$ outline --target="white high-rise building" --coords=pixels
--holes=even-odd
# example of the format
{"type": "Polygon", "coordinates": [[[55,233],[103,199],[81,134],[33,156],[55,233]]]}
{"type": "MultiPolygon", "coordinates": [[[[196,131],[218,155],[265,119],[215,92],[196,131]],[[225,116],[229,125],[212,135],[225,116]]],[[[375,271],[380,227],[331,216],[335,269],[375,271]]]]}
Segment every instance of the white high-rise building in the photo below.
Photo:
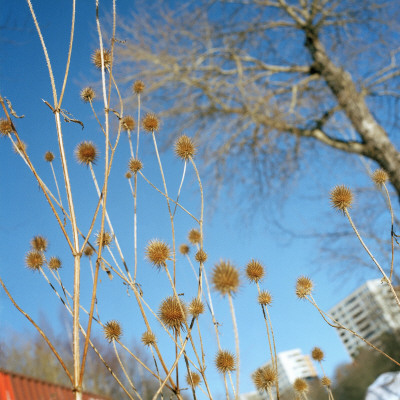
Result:
{"type": "MultiPolygon", "coordinates": [[[[397,329],[400,329],[400,315],[399,308],[390,290],[386,284],[382,283],[380,279],[368,281],[332,308],[329,313],[332,317],[346,327],[356,332],[371,343],[379,345],[379,337],[386,332],[392,332],[397,329]]],[[[338,329],[337,331],[343,343],[352,358],[356,355],[359,347],[366,345],[363,341],[350,333],[342,329],[338,329]]]]}

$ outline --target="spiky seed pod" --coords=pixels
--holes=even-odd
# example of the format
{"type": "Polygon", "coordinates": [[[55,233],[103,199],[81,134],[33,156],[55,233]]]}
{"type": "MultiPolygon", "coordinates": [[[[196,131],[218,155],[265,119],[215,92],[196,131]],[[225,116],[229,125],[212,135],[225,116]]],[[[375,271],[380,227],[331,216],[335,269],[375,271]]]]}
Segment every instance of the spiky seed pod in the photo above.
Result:
{"type": "Polygon", "coordinates": [[[324,357],[324,352],[318,347],[314,347],[312,350],[311,355],[313,359],[314,360],[319,362],[323,361],[324,357]]]}
{"type": "Polygon", "coordinates": [[[38,270],[42,267],[45,262],[45,259],[43,253],[36,250],[30,250],[26,255],[25,260],[26,266],[30,269],[34,270],[38,270]]]}
{"type": "Polygon", "coordinates": [[[200,243],[201,239],[201,236],[200,232],[196,229],[191,229],[188,234],[188,238],[189,242],[193,244],[196,244],[200,243]]]}
{"type": "Polygon", "coordinates": [[[54,270],[54,271],[60,269],[62,265],[61,261],[58,257],[52,256],[54,257],[51,257],[48,263],[48,265],[49,269],[54,270]]]}
{"type": "Polygon", "coordinates": [[[132,89],[135,94],[139,94],[142,93],[145,88],[145,85],[143,81],[139,80],[138,80],[136,81],[135,81],[132,87],[132,89]]]}
{"type": "Polygon", "coordinates": [[[237,269],[228,261],[221,261],[217,264],[216,264],[212,272],[212,277],[211,279],[215,290],[219,291],[223,296],[229,294],[231,295],[237,291],[240,283],[239,278],[239,273],[237,269]]]}
{"type": "Polygon", "coordinates": [[[169,329],[178,330],[180,329],[186,320],[187,316],[187,311],[186,306],[183,301],[179,300],[179,302],[175,297],[171,296],[163,300],[159,308],[159,317],[161,320],[169,329]]]}
{"type": "MultiPolygon", "coordinates": [[[[96,49],[92,55],[92,61],[96,68],[100,70],[101,70],[102,66],[101,57],[101,51],[100,49],[96,49]]],[[[103,54],[105,70],[109,69],[111,65],[111,52],[107,49],[103,49],[103,54]]]]}
{"type": "Polygon", "coordinates": [[[86,141],[79,143],[75,150],[75,156],[77,160],[80,164],[84,164],[89,165],[90,163],[94,164],[96,161],[98,157],[98,151],[96,147],[93,142],[87,141],[86,141]]]}
{"type": "Polygon", "coordinates": [[[18,154],[20,153],[18,152],[22,153],[26,152],[27,146],[28,145],[24,142],[22,141],[18,141],[13,147],[14,152],[18,154]]]}
{"type": "Polygon", "coordinates": [[[186,375],[186,381],[188,385],[194,388],[198,386],[200,384],[201,380],[201,378],[199,374],[191,371],[189,376],[189,374],[186,375]]]}
{"type": "Polygon", "coordinates": [[[87,245],[86,245],[83,251],[83,254],[88,257],[91,257],[93,255],[94,251],[94,250],[91,246],[87,245]]]}
{"type": "Polygon", "coordinates": [[[263,265],[258,261],[253,259],[247,264],[246,269],[246,275],[250,282],[252,282],[256,283],[261,280],[264,276],[265,275],[265,271],[263,265]]]}
{"type": "Polygon", "coordinates": [[[186,255],[189,254],[190,250],[190,247],[186,244],[182,244],[181,246],[180,244],[179,250],[182,255],[186,255]]]}
{"type": "Polygon", "coordinates": [[[302,378],[298,378],[294,381],[293,386],[294,390],[299,393],[307,393],[309,389],[307,382],[303,379],[302,378]]]}
{"type": "Polygon", "coordinates": [[[258,368],[252,376],[253,381],[256,387],[259,391],[265,390],[266,391],[273,386],[276,382],[277,378],[277,374],[275,369],[270,366],[265,366],[267,367],[258,368]]]}
{"type": "Polygon", "coordinates": [[[372,180],[379,186],[387,182],[389,178],[389,177],[386,171],[382,169],[379,169],[375,171],[372,176],[372,180]]]}
{"type": "Polygon", "coordinates": [[[205,263],[207,259],[207,253],[202,249],[201,249],[196,253],[195,258],[195,260],[200,263],[205,263]]]}
{"type": "MultiPolygon", "coordinates": [[[[112,235],[109,232],[105,231],[103,233],[102,247],[106,247],[110,245],[113,239],[112,235]]],[[[97,233],[96,236],[96,242],[97,246],[100,246],[100,233],[97,233]]]]}
{"type": "Polygon", "coordinates": [[[222,350],[219,350],[216,356],[215,360],[215,364],[218,371],[222,373],[225,373],[229,371],[234,371],[236,367],[235,364],[236,362],[235,357],[231,352],[222,350]]]}
{"type": "Polygon", "coordinates": [[[272,302],[272,295],[267,291],[261,291],[259,295],[258,296],[258,303],[262,305],[267,306],[271,304],[272,302]]]}
{"type": "Polygon", "coordinates": [[[204,305],[202,301],[198,298],[194,298],[190,303],[188,308],[189,314],[196,318],[197,317],[201,314],[204,313],[204,305]]]}
{"type": "Polygon", "coordinates": [[[330,387],[331,385],[331,381],[327,376],[323,376],[321,379],[321,383],[323,386],[330,387]]]}
{"type": "Polygon", "coordinates": [[[311,279],[305,276],[302,276],[297,279],[296,286],[296,296],[301,299],[304,299],[306,296],[311,294],[313,289],[313,283],[311,279]]]}
{"type": "Polygon", "coordinates": [[[51,162],[53,161],[55,157],[53,153],[51,151],[47,151],[44,156],[45,161],[47,162],[51,162]]]}
{"type": "Polygon", "coordinates": [[[345,211],[345,209],[350,208],[352,204],[353,200],[353,195],[350,189],[344,185],[338,185],[332,189],[330,193],[331,202],[332,206],[340,211],[345,211]]]}
{"type": "Polygon", "coordinates": [[[129,170],[133,173],[135,174],[144,167],[142,163],[139,159],[133,158],[132,157],[129,161],[128,166],[129,170]]]}
{"type": "Polygon", "coordinates": [[[121,125],[122,129],[126,131],[130,131],[134,130],[135,126],[135,121],[133,117],[128,115],[124,117],[123,117],[121,121],[121,125]]]}
{"type": "Polygon", "coordinates": [[[156,239],[155,240],[151,240],[147,246],[145,251],[147,260],[155,266],[159,268],[166,265],[166,261],[171,259],[171,250],[167,243],[156,239]]]}
{"type": "Polygon", "coordinates": [[[95,99],[96,95],[96,94],[93,88],[91,87],[86,87],[82,89],[80,93],[80,96],[83,102],[87,103],[92,101],[95,99]]]}
{"type": "Polygon", "coordinates": [[[129,172],[126,172],[125,177],[127,179],[131,179],[132,177],[132,176],[131,172],[127,171],[129,172]]]}
{"type": "Polygon", "coordinates": [[[150,132],[154,132],[159,130],[159,123],[160,125],[159,118],[153,113],[147,113],[143,119],[142,122],[143,127],[145,131],[150,132]]]}
{"type": "Polygon", "coordinates": [[[156,337],[153,332],[149,331],[147,331],[143,333],[141,340],[144,345],[149,346],[154,345],[156,342],[156,337]]]}
{"type": "Polygon", "coordinates": [[[46,251],[48,246],[48,242],[46,238],[38,235],[39,236],[34,236],[31,240],[31,245],[34,250],[39,251],[45,252],[46,251]]]}
{"type": "Polygon", "coordinates": [[[119,339],[122,335],[122,329],[118,321],[114,320],[111,320],[106,323],[103,328],[103,332],[105,337],[109,342],[110,343],[114,340],[119,340],[119,339]]]}
{"type": "Polygon", "coordinates": [[[177,156],[178,157],[186,161],[188,160],[196,154],[196,148],[194,144],[192,139],[185,135],[181,135],[177,140],[175,144],[175,152],[177,156]]]}
{"type": "Polygon", "coordinates": [[[4,136],[6,136],[12,133],[13,132],[13,128],[11,122],[7,119],[1,118],[0,121],[0,134],[4,136]]]}

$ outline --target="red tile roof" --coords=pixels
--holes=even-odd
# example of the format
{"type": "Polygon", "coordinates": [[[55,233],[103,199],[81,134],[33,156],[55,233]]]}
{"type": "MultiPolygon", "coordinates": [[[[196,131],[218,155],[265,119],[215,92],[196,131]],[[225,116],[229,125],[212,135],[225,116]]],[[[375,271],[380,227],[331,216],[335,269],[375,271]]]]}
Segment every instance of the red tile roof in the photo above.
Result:
{"type": "MultiPolygon", "coordinates": [[[[7,371],[0,370],[0,400],[74,400],[74,395],[71,389],[67,387],[50,383],[23,375],[7,371]]],[[[89,393],[83,393],[83,400],[111,400],[107,397],[89,393]]]]}

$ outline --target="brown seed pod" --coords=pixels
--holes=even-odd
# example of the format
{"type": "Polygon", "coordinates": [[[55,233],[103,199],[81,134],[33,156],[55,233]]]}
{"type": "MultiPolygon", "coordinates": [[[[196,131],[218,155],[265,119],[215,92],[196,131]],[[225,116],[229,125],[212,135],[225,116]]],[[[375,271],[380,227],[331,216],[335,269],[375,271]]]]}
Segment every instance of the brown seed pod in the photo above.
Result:
{"type": "Polygon", "coordinates": [[[143,81],[139,80],[138,80],[136,81],[135,81],[132,87],[132,89],[135,94],[139,94],[142,93],[145,88],[145,85],[143,81]]]}
{"type": "Polygon", "coordinates": [[[313,283],[311,279],[307,277],[303,276],[302,276],[297,279],[296,286],[296,294],[298,298],[302,299],[306,298],[306,296],[311,294],[313,289],[313,283]]]}
{"type": "Polygon", "coordinates": [[[154,345],[156,342],[156,338],[153,332],[149,331],[147,331],[143,333],[141,340],[144,345],[149,346],[154,345]]]}
{"type": "Polygon", "coordinates": [[[60,269],[62,265],[61,261],[58,257],[52,256],[54,257],[51,257],[48,263],[48,265],[49,269],[54,270],[54,271],[60,269]]]}
{"type": "Polygon", "coordinates": [[[350,189],[347,187],[343,185],[339,185],[332,189],[332,190],[330,194],[331,202],[332,206],[337,209],[344,212],[345,210],[346,209],[351,207],[353,200],[353,195],[350,189]]]}
{"type": "Polygon", "coordinates": [[[201,242],[201,236],[200,232],[196,229],[191,229],[188,234],[188,238],[189,242],[193,244],[197,244],[201,242]]]}
{"type": "Polygon", "coordinates": [[[122,129],[126,131],[130,131],[134,130],[135,126],[135,121],[133,117],[128,115],[124,117],[123,117],[121,121],[121,125],[122,129]]]}
{"type": "Polygon", "coordinates": [[[258,296],[258,303],[265,306],[270,305],[272,302],[272,295],[267,291],[261,291],[259,295],[258,296]]]}
{"type": "Polygon", "coordinates": [[[269,389],[276,383],[277,379],[277,374],[275,369],[270,366],[266,366],[256,370],[252,376],[253,381],[257,389],[257,390],[261,391],[265,390],[266,391],[269,389]]]}
{"type": "Polygon", "coordinates": [[[109,342],[110,343],[114,340],[119,340],[119,339],[122,335],[122,329],[118,321],[114,320],[111,320],[106,323],[103,328],[103,332],[105,337],[109,342]]]}
{"type": "Polygon", "coordinates": [[[299,393],[307,393],[309,389],[307,382],[304,379],[298,378],[294,381],[293,386],[294,390],[299,393]]]}
{"type": "Polygon", "coordinates": [[[129,161],[128,166],[129,170],[133,173],[135,174],[144,167],[142,163],[139,159],[133,158],[132,157],[129,161]]]}
{"type": "Polygon", "coordinates": [[[311,357],[312,355],[313,360],[320,362],[323,361],[324,357],[324,352],[318,347],[314,347],[312,350],[311,357]]]}
{"type": "Polygon", "coordinates": [[[171,259],[171,250],[169,246],[165,242],[155,239],[156,240],[151,240],[147,246],[145,251],[147,260],[155,266],[159,268],[166,265],[166,261],[171,259]]]}
{"type": "Polygon", "coordinates": [[[143,127],[145,131],[150,132],[155,132],[159,130],[159,123],[160,125],[159,118],[153,113],[147,113],[143,119],[142,122],[143,127]]]}
{"type": "Polygon", "coordinates": [[[186,376],[186,381],[188,385],[194,388],[198,386],[200,384],[201,380],[201,378],[199,374],[195,372],[190,371],[190,376],[188,373],[186,376]]]}
{"type": "Polygon", "coordinates": [[[182,255],[186,255],[189,254],[190,250],[190,247],[186,244],[182,244],[181,246],[180,244],[179,250],[182,255]]]}
{"type": "Polygon", "coordinates": [[[379,186],[387,182],[389,178],[389,177],[386,171],[382,169],[379,169],[375,171],[372,176],[372,180],[379,186]]]}
{"type": "MultiPolygon", "coordinates": [[[[101,53],[101,49],[96,49],[92,55],[92,61],[96,68],[100,70],[102,69],[101,53]]],[[[107,49],[103,49],[103,54],[105,70],[109,69],[111,65],[111,52],[107,49]]]]}
{"type": "MultiPolygon", "coordinates": [[[[106,247],[110,245],[113,239],[112,235],[109,232],[105,231],[103,233],[102,247],[106,247]]],[[[100,233],[97,233],[96,236],[96,242],[97,246],[100,246],[100,233]]]]}
{"type": "Polygon", "coordinates": [[[196,253],[195,258],[195,260],[200,263],[205,263],[207,259],[207,253],[202,249],[201,249],[196,253]]]}
{"type": "Polygon", "coordinates": [[[185,135],[181,135],[177,140],[175,144],[175,152],[177,156],[178,157],[186,161],[188,160],[196,154],[196,148],[192,140],[192,139],[185,135]]]}
{"type": "Polygon", "coordinates": [[[253,259],[247,264],[246,269],[246,275],[250,282],[252,282],[256,283],[261,280],[264,276],[265,275],[265,271],[263,265],[258,261],[253,259]]]}
{"type": "Polygon", "coordinates": [[[235,357],[231,352],[222,350],[219,350],[217,354],[215,359],[215,363],[216,367],[219,372],[224,373],[235,370],[235,361],[236,363],[235,357]]]}
{"type": "Polygon", "coordinates": [[[44,156],[45,161],[47,162],[51,162],[53,161],[55,157],[53,153],[51,151],[47,151],[44,156]]]}
{"type": "Polygon", "coordinates": [[[31,240],[31,246],[34,250],[39,251],[45,252],[46,251],[48,246],[48,242],[46,238],[42,236],[38,235],[39,236],[34,236],[31,240]]]}
{"type": "Polygon", "coordinates": [[[96,94],[93,88],[91,87],[86,87],[82,89],[80,93],[80,96],[83,102],[87,103],[92,101],[95,99],[96,95],[96,94]]]}
{"type": "Polygon", "coordinates": [[[83,251],[83,254],[88,257],[91,257],[93,255],[94,251],[94,250],[91,246],[87,245],[86,245],[83,251]]]}
{"type": "Polygon", "coordinates": [[[12,133],[13,132],[13,128],[11,122],[7,119],[1,118],[0,121],[0,134],[4,136],[6,136],[12,133]]]}
{"type": "Polygon", "coordinates": [[[236,267],[235,267],[228,261],[221,261],[217,264],[216,264],[212,272],[212,277],[211,279],[215,290],[219,291],[223,296],[229,294],[231,295],[237,291],[240,283],[239,278],[239,273],[236,267]]]}
{"type": "Polygon", "coordinates": [[[329,387],[331,386],[331,381],[327,376],[323,376],[321,380],[321,384],[324,386],[329,387]]]}
{"type": "Polygon", "coordinates": [[[182,326],[186,320],[187,316],[187,311],[186,306],[183,301],[179,300],[179,302],[175,297],[171,296],[163,300],[159,308],[159,317],[165,326],[166,325],[169,329],[178,330],[183,327],[182,326]]]}
{"type": "Polygon", "coordinates": [[[129,172],[126,172],[125,177],[127,179],[131,179],[132,177],[132,176],[131,172],[127,171],[129,172]]]}
{"type": "Polygon", "coordinates": [[[194,298],[190,303],[188,308],[189,314],[196,318],[197,317],[201,314],[204,313],[204,305],[202,301],[198,298],[194,298]]]}
{"type": "Polygon", "coordinates": [[[42,252],[40,252],[36,250],[31,250],[26,254],[25,261],[27,267],[32,270],[38,270],[42,267],[45,262],[45,258],[42,252]]]}
{"type": "Polygon", "coordinates": [[[96,147],[93,142],[87,141],[86,141],[79,143],[75,150],[75,156],[77,160],[80,164],[84,164],[88,165],[92,163],[93,164],[95,163],[98,157],[98,151],[96,147]]]}

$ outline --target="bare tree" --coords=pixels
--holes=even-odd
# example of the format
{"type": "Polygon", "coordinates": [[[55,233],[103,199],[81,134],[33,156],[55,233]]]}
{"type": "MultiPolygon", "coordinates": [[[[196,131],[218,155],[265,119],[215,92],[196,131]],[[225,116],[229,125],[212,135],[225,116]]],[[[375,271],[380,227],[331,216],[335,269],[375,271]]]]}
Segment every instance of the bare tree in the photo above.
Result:
{"type": "Polygon", "coordinates": [[[227,1],[199,1],[164,11],[158,2],[154,10],[147,4],[131,18],[125,20],[122,36],[128,42],[120,52],[120,60],[127,63],[124,77],[129,82],[138,75],[148,83],[149,90],[158,93],[165,113],[179,118],[174,123],[176,134],[190,126],[201,131],[206,147],[205,154],[208,161],[215,161],[217,175],[228,171],[243,172],[250,165],[258,174],[245,174],[248,183],[264,187],[292,176],[300,161],[312,157],[317,144],[369,159],[387,171],[396,193],[400,196],[400,156],[398,149],[396,106],[399,97],[398,36],[399,3],[394,1],[372,0],[359,1],[313,0],[255,0],[227,1]]]}

